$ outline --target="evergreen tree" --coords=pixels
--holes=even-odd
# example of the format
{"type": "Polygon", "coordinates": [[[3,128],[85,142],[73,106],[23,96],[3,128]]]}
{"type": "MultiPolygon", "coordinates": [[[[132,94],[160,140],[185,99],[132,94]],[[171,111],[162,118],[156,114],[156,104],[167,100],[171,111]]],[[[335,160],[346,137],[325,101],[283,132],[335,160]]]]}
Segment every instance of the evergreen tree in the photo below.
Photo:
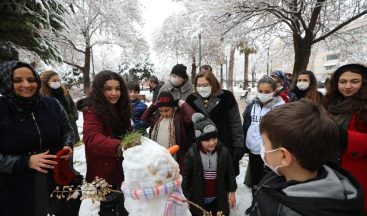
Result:
{"type": "MultiPolygon", "coordinates": [[[[1,50],[11,50],[8,55],[14,55],[14,50],[18,47],[38,54],[41,58],[46,60],[48,59],[61,60],[61,55],[57,46],[53,43],[51,38],[61,30],[67,28],[66,24],[63,17],[66,11],[62,3],[58,0],[2,0],[0,3],[0,44],[2,48],[1,50]]],[[[2,59],[8,59],[5,55],[2,59]]]]}

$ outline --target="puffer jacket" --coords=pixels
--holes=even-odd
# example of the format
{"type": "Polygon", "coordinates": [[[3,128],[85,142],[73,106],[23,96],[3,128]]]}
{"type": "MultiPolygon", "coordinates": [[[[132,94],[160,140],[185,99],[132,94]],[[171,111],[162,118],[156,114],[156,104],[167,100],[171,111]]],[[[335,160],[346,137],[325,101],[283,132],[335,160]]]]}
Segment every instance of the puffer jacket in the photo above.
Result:
{"type": "Polygon", "coordinates": [[[31,156],[49,150],[50,154],[54,154],[65,146],[72,146],[74,142],[74,134],[65,111],[56,99],[49,97],[41,97],[41,105],[32,113],[18,109],[8,98],[0,97],[0,209],[1,215],[38,215],[42,213],[56,214],[60,208],[61,201],[48,197],[55,188],[56,184],[53,179],[51,170],[46,175],[36,171],[28,167],[28,162],[31,156]]]}
{"type": "MultiPolygon", "coordinates": [[[[204,187],[203,166],[200,155],[198,145],[195,143],[188,151],[185,157],[185,168],[183,176],[182,188],[185,196],[188,200],[192,201],[200,206],[204,206],[204,187]]],[[[232,163],[231,155],[229,153],[227,148],[223,147],[221,143],[218,141],[217,150],[218,157],[217,160],[216,187],[217,201],[218,210],[223,211],[224,215],[229,215],[229,205],[227,195],[227,193],[236,191],[237,187],[234,170],[232,163]]],[[[197,215],[203,215],[197,208],[192,207],[191,211],[197,215]]]]}

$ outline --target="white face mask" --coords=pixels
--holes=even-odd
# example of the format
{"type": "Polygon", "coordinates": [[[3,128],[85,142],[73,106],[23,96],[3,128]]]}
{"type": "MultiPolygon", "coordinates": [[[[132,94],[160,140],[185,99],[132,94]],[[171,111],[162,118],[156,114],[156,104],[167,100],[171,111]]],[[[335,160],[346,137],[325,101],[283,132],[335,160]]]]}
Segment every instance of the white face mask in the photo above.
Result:
{"type": "Polygon", "coordinates": [[[257,93],[257,97],[263,104],[269,101],[273,98],[274,93],[265,94],[261,93],[257,93]]]}
{"type": "Polygon", "coordinates": [[[273,150],[267,151],[265,151],[265,149],[263,145],[261,143],[260,154],[265,166],[269,167],[273,172],[279,176],[281,176],[281,174],[279,174],[278,169],[282,167],[282,166],[273,167],[268,164],[265,159],[265,154],[267,153],[271,153],[276,151],[280,149],[278,148],[273,150]]]}
{"type": "Polygon", "coordinates": [[[204,98],[206,98],[210,96],[212,92],[211,91],[212,87],[211,86],[208,86],[204,87],[196,87],[197,92],[204,98]]]}
{"type": "Polygon", "coordinates": [[[277,91],[281,91],[283,88],[283,86],[280,86],[276,88],[277,91]]]}
{"type": "Polygon", "coordinates": [[[50,88],[55,89],[56,89],[60,88],[61,84],[60,82],[50,82],[49,84],[50,88]]]}
{"type": "Polygon", "coordinates": [[[304,91],[302,90],[307,90],[309,86],[310,83],[308,82],[297,82],[297,86],[299,90],[304,91]]]}
{"type": "Polygon", "coordinates": [[[182,85],[183,83],[183,79],[179,77],[171,77],[170,80],[171,84],[176,87],[178,87],[182,85]]]}

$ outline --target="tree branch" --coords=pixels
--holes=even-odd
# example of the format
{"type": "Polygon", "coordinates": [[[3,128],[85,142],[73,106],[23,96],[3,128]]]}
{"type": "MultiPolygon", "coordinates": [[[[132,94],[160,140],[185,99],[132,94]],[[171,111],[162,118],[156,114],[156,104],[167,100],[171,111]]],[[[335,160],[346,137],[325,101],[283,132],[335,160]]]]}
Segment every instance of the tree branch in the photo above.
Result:
{"type": "Polygon", "coordinates": [[[66,61],[68,60],[63,60],[64,63],[74,67],[77,68],[82,71],[84,68],[85,67],[83,67],[71,62],[66,61]]]}
{"type": "Polygon", "coordinates": [[[314,44],[322,40],[323,40],[336,32],[353,21],[363,16],[363,15],[367,14],[367,10],[366,10],[362,12],[353,17],[352,17],[330,31],[324,35],[319,37],[319,38],[313,40],[312,43],[313,44],[314,44]]]}

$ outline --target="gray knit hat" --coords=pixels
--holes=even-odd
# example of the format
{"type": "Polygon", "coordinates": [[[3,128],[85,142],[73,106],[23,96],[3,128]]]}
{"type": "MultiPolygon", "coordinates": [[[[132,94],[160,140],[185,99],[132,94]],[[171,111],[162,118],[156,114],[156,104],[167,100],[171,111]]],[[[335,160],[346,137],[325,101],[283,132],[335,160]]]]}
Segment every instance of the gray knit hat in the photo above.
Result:
{"type": "Polygon", "coordinates": [[[201,113],[194,113],[192,117],[192,121],[194,124],[194,128],[196,141],[198,141],[209,140],[207,139],[218,137],[218,132],[216,127],[213,121],[206,117],[201,113]]]}

